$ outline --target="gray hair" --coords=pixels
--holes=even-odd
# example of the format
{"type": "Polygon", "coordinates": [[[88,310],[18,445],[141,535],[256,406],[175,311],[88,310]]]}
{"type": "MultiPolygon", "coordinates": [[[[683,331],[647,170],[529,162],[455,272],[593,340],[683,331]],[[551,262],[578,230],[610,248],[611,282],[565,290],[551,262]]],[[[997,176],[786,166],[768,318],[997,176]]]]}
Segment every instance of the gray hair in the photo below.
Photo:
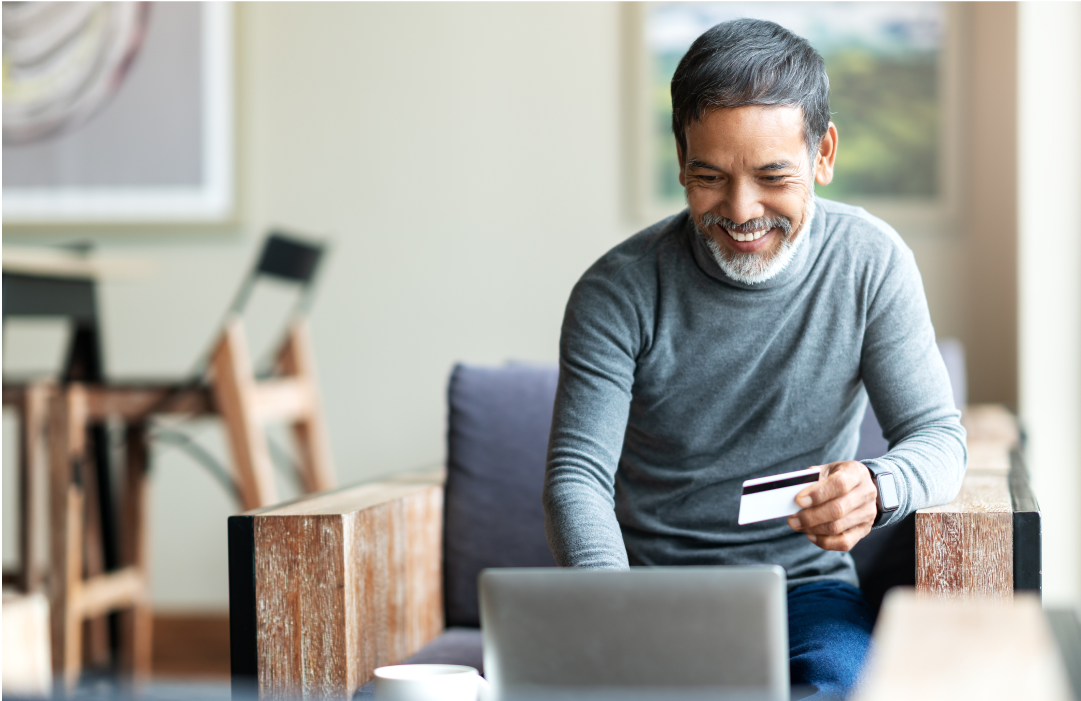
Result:
{"type": "Polygon", "coordinates": [[[754,19],[739,19],[717,24],[698,37],[681,60],[671,82],[672,112],[672,130],[685,155],[687,151],[685,131],[688,124],[699,120],[712,109],[748,106],[798,106],[802,108],[805,144],[813,154],[828,129],[829,119],[829,83],[822,57],[805,39],[772,22],[754,19]]]}

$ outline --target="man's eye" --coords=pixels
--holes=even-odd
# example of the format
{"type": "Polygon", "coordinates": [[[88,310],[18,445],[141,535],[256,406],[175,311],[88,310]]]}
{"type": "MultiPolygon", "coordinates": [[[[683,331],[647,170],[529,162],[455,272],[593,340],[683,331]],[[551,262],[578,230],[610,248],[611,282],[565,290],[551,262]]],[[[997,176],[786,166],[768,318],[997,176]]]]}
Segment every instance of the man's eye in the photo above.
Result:
{"type": "Polygon", "coordinates": [[[763,180],[767,182],[779,182],[783,180],[784,176],[763,176],[763,180]]]}
{"type": "Polygon", "coordinates": [[[714,175],[696,175],[697,179],[708,182],[712,182],[718,180],[718,176],[714,175]]]}

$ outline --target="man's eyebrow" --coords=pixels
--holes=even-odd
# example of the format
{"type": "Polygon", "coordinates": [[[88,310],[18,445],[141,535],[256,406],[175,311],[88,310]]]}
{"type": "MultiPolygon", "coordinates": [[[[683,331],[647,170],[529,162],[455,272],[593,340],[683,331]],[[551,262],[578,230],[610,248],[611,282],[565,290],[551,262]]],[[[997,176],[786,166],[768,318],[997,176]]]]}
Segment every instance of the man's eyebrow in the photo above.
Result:
{"type": "Polygon", "coordinates": [[[715,171],[717,172],[721,172],[721,169],[717,167],[707,163],[697,158],[691,158],[687,163],[687,167],[693,167],[702,168],[715,171]]]}
{"type": "Polygon", "coordinates": [[[792,167],[792,163],[784,161],[778,161],[761,166],[756,169],[760,171],[765,170],[783,170],[792,167]]]}

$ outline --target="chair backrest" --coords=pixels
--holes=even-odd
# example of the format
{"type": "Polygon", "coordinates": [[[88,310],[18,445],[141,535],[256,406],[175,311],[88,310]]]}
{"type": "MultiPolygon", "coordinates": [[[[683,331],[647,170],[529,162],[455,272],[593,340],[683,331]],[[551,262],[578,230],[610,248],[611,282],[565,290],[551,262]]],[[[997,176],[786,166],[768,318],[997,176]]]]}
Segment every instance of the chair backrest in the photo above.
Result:
{"type": "Polygon", "coordinates": [[[477,575],[486,567],[552,567],[556,565],[546,543],[541,495],[558,371],[555,366],[510,365],[499,367],[455,366],[449,383],[448,464],[445,503],[444,554],[445,611],[448,626],[479,626],[477,575]]]}
{"type": "Polygon", "coordinates": [[[297,303],[297,311],[306,310],[326,244],[300,239],[291,234],[275,231],[268,234],[256,264],[242,283],[230,308],[230,314],[239,314],[243,312],[255,282],[263,275],[299,285],[303,291],[297,303]]]}
{"type": "Polygon", "coordinates": [[[55,317],[67,319],[71,325],[72,333],[61,374],[62,381],[100,382],[104,380],[104,366],[97,300],[96,281],[91,277],[52,276],[45,274],[23,274],[3,272],[3,318],[5,333],[9,317],[55,317]]]}
{"type": "MultiPolygon", "coordinates": [[[[479,626],[477,575],[485,567],[542,567],[555,565],[546,542],[541,494],[558,372],[555,366],[510,364],[502,367],[455,366],[449,384],[448,459],[445,505],[444,550],[444,585],[447,626],[479,626]]],[[[911,518],[897,525],[875,531],[852,551],[862,581],[876,609],[886,588],[915,581],[914,525],[911,518]]],[[[964,356],[960,342],[945,338],[938,344],[945,360],[958,406],[964,406],[964,356]]],[[[886,451],[886,443],[870,405],[862,425],[857,459],[882,456],[886,451]]]]}

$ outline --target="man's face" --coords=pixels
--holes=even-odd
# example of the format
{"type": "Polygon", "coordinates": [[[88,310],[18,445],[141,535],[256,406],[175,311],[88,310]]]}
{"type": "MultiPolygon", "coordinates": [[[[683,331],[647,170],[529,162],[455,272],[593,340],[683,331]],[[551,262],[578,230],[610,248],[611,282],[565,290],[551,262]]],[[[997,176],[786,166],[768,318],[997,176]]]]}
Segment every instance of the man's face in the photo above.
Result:
{"type": "Polygon", "coordinates": [[[802,110],[797,106],[747,107],[715,109],[686,127],[686,153],[680,153],[680,182],[685,188],[690,211],[699,230],[715,242],[713,255],[764,269],[803,233],[803,226],[810,210],[814,182],[824,185],[830,183],[836,150],[836,130],[832,122],[813,160],[804,142],[802,110]]]}

